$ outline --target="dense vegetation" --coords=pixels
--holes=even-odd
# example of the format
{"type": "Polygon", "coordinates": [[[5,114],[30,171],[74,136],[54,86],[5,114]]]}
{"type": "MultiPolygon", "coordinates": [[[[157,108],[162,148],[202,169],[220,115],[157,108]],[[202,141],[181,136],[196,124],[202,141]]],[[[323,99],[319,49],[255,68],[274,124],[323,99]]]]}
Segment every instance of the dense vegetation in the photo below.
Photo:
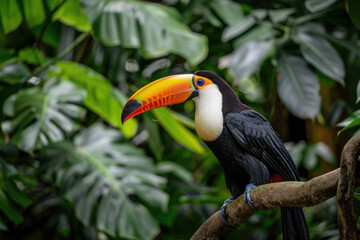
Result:
{"type": "MultiPolygon", "coordinates": [[[[120,120],[121,110],[128,97],[140,87],[156,79],[173,74],[194,72],[199,69],[214,71],[226,79],[232,86],[242,101],[268,118],[284,140],[305,180],[336,168],[343,144],[354,134],[359,133],[360,117],[359,103],[360,97],[360,3],[356,0],[337,1],[333,0],[280,1],[188,0],[141,1],[118,0],[0,0],[0,238],[6,239],[188,239],[201,223],[219,208],[229,195],[218,161],[194,133],[194,103],[190,102],[169,108],[158,109],[131,120],[123,126],[120,120]]],[[[228,239],[279,239],[281,233],[280,212],[274,209],[257,213],[235,232],[228,239]]],[[[338,239],[334,198],[321,205],[305,209],[312,239],[338,239]]],[[[360,213],[360,194],[355,193],[355,212],[360,213]]]]}

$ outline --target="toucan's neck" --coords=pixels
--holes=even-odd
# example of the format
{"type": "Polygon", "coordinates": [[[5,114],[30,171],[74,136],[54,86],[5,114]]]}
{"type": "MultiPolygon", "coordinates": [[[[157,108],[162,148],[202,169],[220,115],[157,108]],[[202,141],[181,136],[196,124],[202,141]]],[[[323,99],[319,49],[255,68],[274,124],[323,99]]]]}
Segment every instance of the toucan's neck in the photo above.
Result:
{"type": "Polygon", "coordinates": [[[250,109],[249,107],[241,103],[234,91],[226,81],[216,74],[212,72],[203,70],[201,70],[196,72],[195,71],[195,75],[205,77],[211,80],[218,88],[222,96],[222,112],[225,117],[227,113],[234,112],[238,112],[244,110],[250,109]]]}
{"type": "Polygon", "coordinates": [[[197,134],[205,141],[213,141],[217,139],[222,132],[226,115],[231,112],[241,112],[239,111],[250,109],[249,107],[241,103],[236,94],[226,81],[214,73],[206,71],[199,71],[194,74],[208,78],[214,83],[200,90],[197,97],[193,99],[196,103],[195,124],[197,134]]]}
{"type": "Polygon", "coordinates": [[[224,116],[222,111],[223,107],[223,97],[217,85],[213,84],[203,89],[199,92],[199,96],[193,99],[196,103],[195,122],[196,131],[199,136],[205,141],[213,141],[217,139],[220,135],[222,133],[223,127],[224,116]]]}

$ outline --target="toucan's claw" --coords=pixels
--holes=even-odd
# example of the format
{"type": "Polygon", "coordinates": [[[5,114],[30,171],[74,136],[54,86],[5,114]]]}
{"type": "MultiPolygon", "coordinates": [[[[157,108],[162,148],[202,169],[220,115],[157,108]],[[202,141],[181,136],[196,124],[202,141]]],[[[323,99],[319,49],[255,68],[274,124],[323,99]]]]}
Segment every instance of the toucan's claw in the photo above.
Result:
{"type": "Polygon", "coordinates": [[[235,200],[235,197],[233,196],[231,197],[224,201],[224,202],[220,210],[221,212],[221,216],[222,220],[226,225],[227,223],[226,208],[229,204],[235,200]]]}
{"type": "Polygon", "coordinates": [[[255,188],[256,186],[255,184],[251,183],[247,185],[246,184],[244,196],[244,201],[249,205],[250,205],[251,208],[256,209],[253,204],[253,202],[251,198],[251,189],[255,188]]]}

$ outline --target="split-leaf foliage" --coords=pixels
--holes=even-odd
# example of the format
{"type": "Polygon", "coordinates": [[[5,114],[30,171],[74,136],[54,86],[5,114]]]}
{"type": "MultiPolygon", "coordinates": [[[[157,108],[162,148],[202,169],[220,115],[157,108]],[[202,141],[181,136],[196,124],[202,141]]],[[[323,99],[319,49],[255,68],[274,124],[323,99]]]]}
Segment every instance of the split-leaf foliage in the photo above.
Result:
{"type": "MultiPolygon", "coordinates": [[[[360,3],[355,0],[325,0],[249,2],[226,0],[162,1],[115,0],[0,0],[0,239],[19,239],[26,235],[31,239],[188,239],[205,218],[211,215],[229,195],[219,164],[194,131],[194,102],[151,111],[121,124],[121,112],[128,97],[138,89],[153,80],[173,74],[189,73],[202,69],[216,72],[228,82],[242,101],[266,116],[286,141],[294,141],[286,144],[303,177],[312,177],[336,166],[341,143],[354,134],[359,133],[360,67],[360,3]],[[293,122],[302,123],[294,127],[293,122]]],[[[256,214],[228,239],[276,239],[280,236],[279,211],[267,211],[256,214]]],[[[306,211],[312,240],[337,237],[334,201],[306,211]]],[[[359,215],[360,204],[358,190],[355,194],[355,214],[359,215]]]]}

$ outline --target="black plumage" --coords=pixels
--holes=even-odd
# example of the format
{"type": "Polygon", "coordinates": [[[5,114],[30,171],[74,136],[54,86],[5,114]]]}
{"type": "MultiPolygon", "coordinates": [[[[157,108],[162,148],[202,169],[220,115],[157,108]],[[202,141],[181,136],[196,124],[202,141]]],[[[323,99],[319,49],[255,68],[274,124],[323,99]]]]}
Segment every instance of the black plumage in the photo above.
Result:
{"type": "MultiPolygon", "coordinates": [[[[290,181],[299,181],[299,175],[295,165],[292,159],[278,135],[267,120],[260,114],[240,102],[236,95],[229,85],[220,76],[208,71],[198,71],[194,75],[206,77],[214,82],[218,87],[222,95],[223,130],[218,138],[213,141],[204,141],[212,151],[219,161],[223,169],[227,185],[233,197],[236,197],[244,193],[246,185],[250,183],[257,185],[269,183],[272,176],[279,175],[283,180],[290,181]]],[[[284,239],[299,239],[304,240],[309,239],[305,216],[302,208],[281,208],[282,215],[284,239]]]]}

